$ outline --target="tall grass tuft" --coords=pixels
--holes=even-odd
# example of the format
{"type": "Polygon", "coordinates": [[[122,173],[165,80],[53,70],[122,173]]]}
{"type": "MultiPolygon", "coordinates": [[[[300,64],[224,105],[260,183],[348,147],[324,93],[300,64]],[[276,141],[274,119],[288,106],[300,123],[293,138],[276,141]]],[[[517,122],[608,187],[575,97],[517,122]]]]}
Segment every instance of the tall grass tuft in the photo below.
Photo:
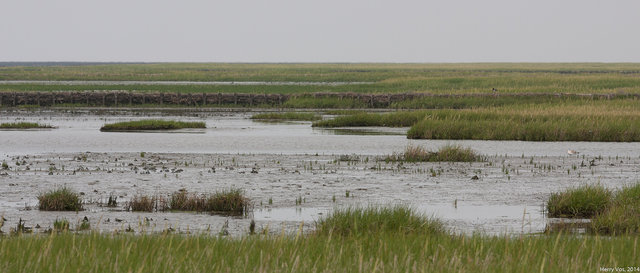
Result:
{"type": "Polygon", "coordinates": [[[553,193],[550,197],[547,203],[547,208],[549,217],[585,218],[591,217],[603,212],[610,204],[612,196],[612,192],[601,185],[585,185],[580,187],[566,190],[566,191],[558,193],[553,193]]]}
{"type": "Polygon", "coordinates": [[[62,187],[55,190],[40,194],[38,197],[39,205],[39,210],[54,211],[79,211],[83,209],[80,194],[77,193],[66,187],[62,187]]]}
{"type": "Polygon", "coordinates": [[[441,235],[446,233],[443,223],[435,219],[430,219],[417,213],[415,210],[405,206],[398,205],[389,207],[376,207],[358,208],[352,207],[341,209],[337,209],[327,216],[316,223],[316,234],[321,235],[362,236],[374,235],[387,233],[398,234],[441,235]]]}

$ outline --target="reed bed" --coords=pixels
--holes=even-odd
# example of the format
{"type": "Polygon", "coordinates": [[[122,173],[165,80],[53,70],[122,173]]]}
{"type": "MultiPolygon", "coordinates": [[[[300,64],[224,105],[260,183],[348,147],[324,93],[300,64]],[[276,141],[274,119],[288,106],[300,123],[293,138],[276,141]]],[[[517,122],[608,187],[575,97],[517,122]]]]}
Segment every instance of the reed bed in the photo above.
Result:
{"type": "Polygon", "coordinates": [[[167,202],[164,197],[158,196],[151,196],[135,195],[125,206],[126,210],[130,211],[147,212],[159,211],[163,211],[167,210],[167,202]]]}
{"type": "Polygon", "coordinates": [[[522,107],[507,107],[480,109],[454,110],[437,110],[431,111],[408,131],[407,137],[414,139],[460,139],[495,140],[550,141],[593,141],[626,142],[640,141],[640,111],[631,108],[617,109],[606,109],[604,105],[593,104],[584,106],[550,105],[522,107]]]}
{"type": "Polygon", "coordinates": [[[30,122],[15,122],[13,123],[1,123],[0,125],[0,129],[24,129],[43,128],[53,128],[53,126],[49,125],[36,123],[30,122]]]}
{"type": "Polygon", "coordinates": [[[290,112],[283,113],[268,113],[256,114],[251,117],[251,119],[264,120],[273,120],[277,121],[282,120],[307,121],[313,121],[321,119],[322,117],[316,114],[312,113],[290,112]]]}
{"type": "Polygon", "coordinates": [[[151,119],[149,120],[145,120],[122,122],[106,124],[99,130],[104,131],[124,131],[147,130],[168,130],[190,128],[206,128],[205,122],[187,122],[177,121],[157,120],[151,119]]]}
{"type": "Polygon", "coordinates": [[[170,210],[185,211],[192,211],[216,213],[239,215],[241,215],[248,211],[250,207],[250,203],[249,199],[245,197],[241,189],[231,189],[219,191],[212,194],[204,195],[190,194],[185,191],[178,191],[172,194],[170,199],[169,206],[170,210]]]}
{"type": "Polygon", "coordinates": [[[482,161],[483,157],[468,147],[463,147],[459,145],[444,145],[434,152],[428,150],[421,146],[406,146],[404,153],[395,153],[385,158],[385,161],[423,162],[467,162],[482,161]]]}
{"type": "Polygon", "coordinates": [[[147,212],[160,211],[187,211],[206,212],[220,214],[241,215],[248,211],[251,207],[250,200],[244,196],[244,192],[239,189],[232,188],[225,190],[217,191],[211,194],[203,194],[189,193],[185,190],[180,190],[173,193],[167,198],[159,195],[151,196],[137,195],[132,198],[125,206],[127,210],[147,212]]]}
{"type": "Polygon", "coordinates": [[[75,192],[70,189],[66,187],[60,187],[60,188],[43,193],[38,196],[39,205],[38,206],[39,210],[52,211],[78,211],[83,210],[82,201],[79,193],[75,192]]]}

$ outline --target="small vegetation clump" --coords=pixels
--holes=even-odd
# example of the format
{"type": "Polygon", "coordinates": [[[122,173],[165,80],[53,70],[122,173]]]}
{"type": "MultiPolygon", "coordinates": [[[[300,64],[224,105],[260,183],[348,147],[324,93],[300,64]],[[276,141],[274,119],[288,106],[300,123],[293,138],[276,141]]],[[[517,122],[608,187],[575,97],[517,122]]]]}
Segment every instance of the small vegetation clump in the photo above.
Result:
{"type": "Polygon", "coordinates": [[[206,128],[205,122],[186,122],[178,121],[156,120],[141,120],[139,121],[135,121],[121,122],[109,124],[106,124],[99,130],[104,131],[124,131],[147,130],[168,130],[190,128],[206,128]]]}
{"type": "Polygon", "coordinates": [[[43,128],[53,128],[53,126],[29,122],[16,122],[14,123],[1,123],[0,125],[0,129],[24,129],[43,128]]]}
{"type": "Polygon", "coordinates": [[[73,191],[66,187],[61,187],[61,188],[44,193],[38,196],[39,204],[39,209],[49,211],[78,211],[82,210],[82,201],[79,194],[73,191]]]}
{"type": "Polygon", "coordinates": [[[322,235],[359,236],[374,236],[378,234],[402,234],[441,235],[446,233],[443,223],[437,220],[427,218],[417,213],[409,207],[397,205],[390,207],[347,208],[336,210],[326,217],[320,220],[317,224],[316,233],[322,235]]]}
{"type": "Polygon", "coordinates": [[[611,191],[606,189],[601,185],[585,185],[577,188],[569,189],[560,193],[553,193],[550,197],[547,203],[547,209],[550,217],[583,218],[588,218],[604,211],[610,204],[612,195],[611,191]]]}
{"type": "Polygon", "coordinates": [[[172,194],[170,199],[169,206],[170,210],[187,211],[193,211],[241,215],[249,209],[249,202],[248,198],[244,197],[243,191],[239,189],[231,189],[227,190],[219,191],[213,194],[205,195],[190,194],[184,190],[178,191],[172,194]]]}
{"type": "Polygon", "coordinates": [[[483,158],[470,148],[457,145],[445,145],[435,152],[429,151],[421,146],[408,146],[403,154],[395,154],[387,157],[385,161],[395,161],[418,162],[468,162],[481,161],[483,158]]]}
{"type": "Polygon", "coordinates": [[[289,112],[283,113],[268,113],[256,114],[251,117],[251,119],[266,120],[284,120],[305,121],[312,121],[321,119],[321,116],[317,115],[313,113],[289,112]]]}
{"type": "Polygon", "coordinates": [[[156,196],[150,197],[148,196],[136,195],[127,203],[126,208],[131,211],[151,212],[155,210],[159,210],[161,211],[165,210],[165,201],[163,198],[156,196]]]}

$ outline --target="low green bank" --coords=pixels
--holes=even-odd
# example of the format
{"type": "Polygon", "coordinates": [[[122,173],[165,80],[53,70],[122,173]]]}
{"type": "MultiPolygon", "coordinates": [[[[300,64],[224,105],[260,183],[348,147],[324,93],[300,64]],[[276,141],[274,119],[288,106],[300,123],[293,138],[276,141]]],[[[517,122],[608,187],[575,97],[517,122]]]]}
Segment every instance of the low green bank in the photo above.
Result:
{"type": "Polygon", "coordinates": [[[44,128],[53,128],[53,126],[49,125],[42,124],[30,122],[15,122],[13,123],[1,123],[0,125],[0,129],[25,129],[44,128]]]}
{"type": "Polygon", "coordinates": [[[178,121],[156,120],[141,120],[139,121],[135,121],[121,122],[109,124],[106,124],[99,130],[104,131],[120,131],[143,130],[168,130],[190,128],[206,128],[205,122],[186,122],[178,121]]]}

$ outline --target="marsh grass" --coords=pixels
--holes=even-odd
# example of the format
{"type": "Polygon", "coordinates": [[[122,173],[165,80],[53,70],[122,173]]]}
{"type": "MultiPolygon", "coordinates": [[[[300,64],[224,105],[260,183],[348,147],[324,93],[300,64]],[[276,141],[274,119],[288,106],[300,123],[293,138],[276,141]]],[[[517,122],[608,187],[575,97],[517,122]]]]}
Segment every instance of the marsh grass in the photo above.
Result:
{"type": "Polygon", "coordinates": [[[467,162],[482,161],[484,158],[469,147],[463,147],[459,145],[445,145],[439,148],[437,152],[430,151],[421,146],[413,146],[411,145],[406,147],[404,153],[400,154],[397,153],[386,157],[384,161],[394,161],[417,162],[467,162]]]}
{"type": "Polygon", "coordinates": [[[316,223],[316,229],[315,234],[321,235],[344,236],[374,236],[382,234],[401,234],[406,235],[410,234],[423,235],[440,235],[446,233],[443,223],[435,219],[431,219],[419,214],[413,209],[406,206],[397,205],[388,207],[373,207],[361,208],[351,207],[335,210],[330,214],[316,223]]]}
{"type": "Polygon", "coordinates": [[[66,187],[62,187],[55,190],[40,194],[38,197],[39,205],[39,210],[54,211],[78,211],[83,210],[82,200],[79,194],[66,187]]]}
{"type": "Polygon", "coordinates": [[[640,183],[632,186],[627,186],[616,192],[615,196],[607,209],[593,217],[591,226],[594,231],[601,234],[609,234],[616,235],[632,233],[636,234],[640,233],[640,183]]]}
{"type": "Polygon", "coordinates": [[[283,113],[268,113],[256,114],[251,117],[251,119],[264,120],[284,120],[305,121],[312,121],[321,119],[322,117],[313,113],[289,112],[283,113]]]}
{"type": "Polygon", "coordinates": [[[178,121],[156,120],[152,119],[150,120],[145,120],[122,122],[114,123],[110,124],[106,124],[99,130],[104,131],[121,131],[144,130],[168,130],[188,128],[206,128],[205,122],[186,122],[178,121]]]}
{"type": "Polygon", "coordinates": [[[170,196],[169,207],[171,210],[182,211],[191,211],[206,212],[222,214],[242,215],[250,209],[250,200],[244,196],[244,193],[241,189],[231,189],[219,191],[212,194],[203,194],[201,195],[189,193],[185,190],[175,192],[170,196]]]}
{"type": "Polygon", "coordinates": [[[611,204],[612,192],[601,185],[585,185],[579,187],[567,190],[563,192],[551,194],[547,203],[547,209],[549,217],[580,218],[590,218],[603,211],[611,204]]]}
{"type": "Polygon", "coordinates": [[[170,81],[208,81],[323,82],[369,82],[365,84],[311,86],[305,85],[226,85],[222,86],[130,84],[97,85],[33,84],[0,84],[0,90],[39,90],[43,91],[76,90],[109,90],[191,92],[274,93],[337,92],[380,93],[411,92],[429,92],[435,94],[490,93],[494,87],[502,94],[525,93],[614,93],[619,92],[636,93],[640,91],[637,76],[640,72],[640,65],[631,63],[627,64],[565,63],[545,64],[518,63],[474,64],[258,64],[183,63],[179,64],[109,64],[58,66],[30,66],[0,67],[0,80],[95,80],[170,81]]]}
{"type": "Polygon", "coordinates": [[[407,137],[413,139],[454,139],[499,140],[544,141],[602,141],[621,142],[640,141],[640,118],[637,109],[622,103],[619,108],[607,108],[611,103],[575,105],[541,105],[522,107],[515,106],[496,108],[456,110],[437,110],[429,111],[422,120],[413,125],[407,133],[407,137]]]}
{"type": "Polygon", "coordinates": [[[86,234],[58,233],[6,237],[0,240],[0,268],[7,272],[247,272],[529,272],[590,272],[605,266],[634,265],[637,261],[640,236],[627,234],[605,238],[591,235],[574,236],[563,233],[512,236],[508,235],[489,236],[478,233],[473,235],[455,235],[447,232],[439,220],[427,218],[404,206],[353,208],[339,209],[318,221],[316,233],[295,235],[283,234],[279,236],[262,235],[244,236],[238,238],[206,234],[190,235],[165,233],[161,234],[142,235],[99,233],[94,232],[86,234]]]}
{"type": "Polygon", "coordinates": [[[53,126],[49,125],[30,122],[16,122],[12,123],[1,123],[0,125],[0,129],[26,129],[43,128],[41,129],[48,128],[54,128],[53,126]]]}

